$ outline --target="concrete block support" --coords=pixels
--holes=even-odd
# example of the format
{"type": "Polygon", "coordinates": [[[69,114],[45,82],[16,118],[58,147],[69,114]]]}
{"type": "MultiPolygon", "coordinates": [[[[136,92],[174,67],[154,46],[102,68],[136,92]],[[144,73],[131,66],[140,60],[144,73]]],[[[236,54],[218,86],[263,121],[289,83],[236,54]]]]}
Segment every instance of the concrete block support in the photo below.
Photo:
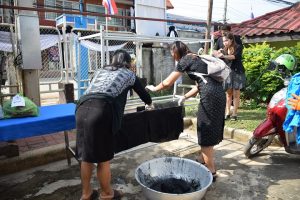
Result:
{"type": "Polygon", "coordinates": [[[59,103],[73,103],[74,101],[74,85],[71,83],[60,83],[58,84],[59,88],[59,89],[63,89],[63,91],[59,92],[59,103]]]}

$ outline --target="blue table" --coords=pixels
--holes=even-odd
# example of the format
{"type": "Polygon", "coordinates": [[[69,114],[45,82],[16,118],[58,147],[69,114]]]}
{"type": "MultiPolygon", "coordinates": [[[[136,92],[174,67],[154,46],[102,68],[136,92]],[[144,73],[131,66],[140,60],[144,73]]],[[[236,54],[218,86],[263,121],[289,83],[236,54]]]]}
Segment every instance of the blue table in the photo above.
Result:
{"type": "MultiPolygon", "coordinates": [[[[76,125],[75,120],[75,104],[71,103],[66,104],[61,104],[48,106],[44,106],[40,107],[40,112],[39,116],[35,117],[29,117],[9,119],[4,119],[0,120],[0,141],[10,141],[30,137],[43,135],[57,132],[64,131],[65,136],[66,150],[69,150],[73,153],[71,148],[69,147],[68,132],[70,130],[75,129],[76,125]]],[[[70,157],[67,151],[68,162],[70,165],[70,157]]]]}

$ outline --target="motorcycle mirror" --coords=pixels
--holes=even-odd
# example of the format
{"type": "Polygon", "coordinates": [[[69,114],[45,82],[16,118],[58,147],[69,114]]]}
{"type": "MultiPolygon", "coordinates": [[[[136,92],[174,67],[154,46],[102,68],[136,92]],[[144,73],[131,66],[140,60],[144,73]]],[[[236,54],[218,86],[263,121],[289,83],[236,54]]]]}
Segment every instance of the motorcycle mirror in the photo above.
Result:
{"type": "Polygon", "coordinates": [[[204,51],[204,49],[202,47],[200,48],[199,49],[197,52],[198,55],[202,55],[204,51]]]}
{"type": "Polygon", "coordinates": [[[273,61],[270,61],[269,66],[268,65],[267,70],[275,70],[278,65],[277,62],[273,61]]]}

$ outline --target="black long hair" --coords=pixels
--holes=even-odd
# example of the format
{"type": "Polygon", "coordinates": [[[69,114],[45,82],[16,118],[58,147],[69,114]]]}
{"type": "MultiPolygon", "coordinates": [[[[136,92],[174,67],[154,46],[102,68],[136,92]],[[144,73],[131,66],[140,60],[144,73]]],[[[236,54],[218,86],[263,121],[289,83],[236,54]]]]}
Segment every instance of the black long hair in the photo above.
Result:
{"type": "Polygon", "coordinates": [[[113,71],[123,67],[130,68],[131,64],[131,58],[130,54],[126,51],[122,49],[118,50],[116,50],[113,55],[112,59],[112,63],[104,67],[111,67],[113,71]]]}
{"type": "Polygon", "coordinates": [[[175,41],[171,46],[170,50],[173,52],[175,60],[179,60],[180,59],[189,53],[191,53],[191,52],[187,45],[184,43],[180,41],[175,41]]]}

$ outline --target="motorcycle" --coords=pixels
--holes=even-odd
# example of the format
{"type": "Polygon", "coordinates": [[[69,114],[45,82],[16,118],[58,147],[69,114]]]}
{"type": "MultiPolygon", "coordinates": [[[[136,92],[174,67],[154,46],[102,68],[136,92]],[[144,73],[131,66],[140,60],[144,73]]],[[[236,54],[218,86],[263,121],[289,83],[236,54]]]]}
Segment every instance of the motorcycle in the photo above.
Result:
{"type": "MultiPolygon", "coordinates": [[[[283,129],[283,125],[287,112],[286,103],[286,99],[287,87],[291,76],[289,70],[292,70],[296,65],[296,60],[294,60],[294,66],[286,65],[287,63],[282,60],[279,56],[276,60],[270,63],[269,69],[273,70],[277,69],[282,76],[278,77],[284,81],[284,85],[285,87],[281,89],[273,95],[267,107],[267,118],[263,122],[259,124],[257,128],[254,130],[253,135],[249,140],[244,148],[244,152],[245,156],[249,158],[253,157],[257,155],[271,144],[275,137],[278,136],[280,142],[285,149],[286,152],[293,154],[300,154],[300,145],[297,145],[296,140],[296,132],[287,134],[283,129]]],[[[280,56],[287,55],[292,56],[288,54],[284,54],[280,56]]]]}

